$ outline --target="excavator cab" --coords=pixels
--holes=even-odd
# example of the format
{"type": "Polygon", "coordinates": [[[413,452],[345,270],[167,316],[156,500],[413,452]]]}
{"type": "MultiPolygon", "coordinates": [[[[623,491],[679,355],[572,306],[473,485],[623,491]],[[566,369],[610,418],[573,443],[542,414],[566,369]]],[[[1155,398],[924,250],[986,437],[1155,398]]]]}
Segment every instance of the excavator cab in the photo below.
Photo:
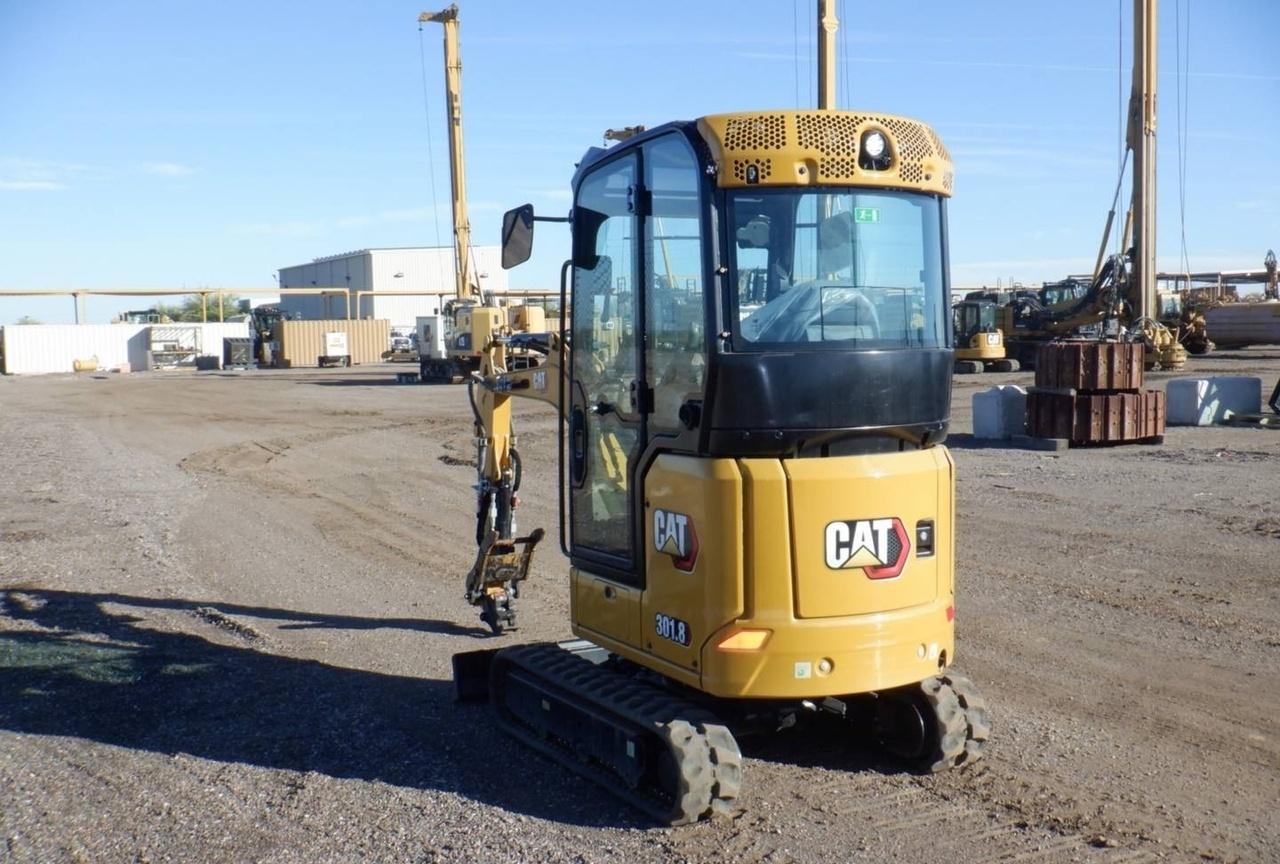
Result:
{"type": "MultiPolygon", "coordinates": [[[[977,759],[988,733],[985,709],[974,685],[948,669],[954,658],[954,466],[946,448],[954,349],[950,318],[946,205],[953,184],[949,155],[930,128],[903,118],[831,110],[718,115],[662,126],[584,154],[573,180],[572,257],[563,270],[568,311],[558,333],[554,385],[492,366],[479,416],[496,416],[508,394],[530,394],[559,405],[563,443],[561,537],[570,565],[571,628],[599,661],[548,646],[503,649],[493,658],[488,691],[504,727],[524,740],[581,771],[666,822],[690,821],[732,805],[739,761],[729,727],[752,716],[778,728],[816,711],[834,712],[923,769],[938,770],[977,759]],[[705,779],[670,786],[672,764],[705,779]],[[675,748],[668,735],[674,722],[695,743],[675,748]]],[[[527,204],[504,219],[504,267],[527,259],[537,218],[527,204]]]]}

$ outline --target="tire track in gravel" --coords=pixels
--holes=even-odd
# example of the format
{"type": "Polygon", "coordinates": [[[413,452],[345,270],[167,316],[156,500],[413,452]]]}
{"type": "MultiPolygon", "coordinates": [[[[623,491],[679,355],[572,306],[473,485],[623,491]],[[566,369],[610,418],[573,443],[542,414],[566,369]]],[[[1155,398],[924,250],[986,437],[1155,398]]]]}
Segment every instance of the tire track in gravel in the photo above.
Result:
{"type": "MultiPolygon", "coordinates": [[[[360,438],[411,429],[420,437],[431,437],[430,445],[446,452],[457,449],[457,445],[432,434],[438,431],[455,432],[457,424],[452,418],[387,422],[366,426],[312,432],[299,435],[249,441],[198,451],[183,459],[180,465],[189,472],[215,475],[249,485],[288,501],[288,506],[296,511],[306,504],[315,527],[328,540],[357,555],[421,567],[439,561],[435,554],[428,556],[422,540],[423,532],[438,532],[444,527],[432,520],[429,512],[405,512],[396,510],[386,501],[382,507],[369,500],[377,487],[370,483],[352,495],[338,489],[331,464],[313,451],[341,442],[355,449],[360,438]]],[[[470,490],[471,472],[466,471],[467,482],[455,482],[455,491],[470,490]]],[[[457,515],[453,510],[446,511],[451,518],[457,515]]]]}

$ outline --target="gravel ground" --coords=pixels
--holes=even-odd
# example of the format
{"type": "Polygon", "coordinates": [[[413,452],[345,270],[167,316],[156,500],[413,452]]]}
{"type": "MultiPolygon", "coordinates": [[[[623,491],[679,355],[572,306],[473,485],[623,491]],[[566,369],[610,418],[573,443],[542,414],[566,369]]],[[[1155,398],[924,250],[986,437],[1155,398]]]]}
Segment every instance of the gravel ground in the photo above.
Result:
{"type": "MultiPolygon", "coordinates": [[[[958,662],[991,702],[996,731],[987,761],[937,778],[913,776],[825,727],[748,742],[742,815],[685,829],[660,829],[493,731],[485,708],[453,704],[448,657],[485,644],[484,630],[460,594],[473,554],[471,432],[463,388],[394,386],[389,367],[351,370],[0,378],[0,860],[17,862],[618,861],[1280,861],[1280,471],[1280,432],[1239,428],[1171,429],[1164,446],[1050,453],[980,447],[970,436],[969,397],[980,385],[1030,380],[1024,373],[957,380],[951,445],[959,467],[958,662]]],[[[555,423],[551,412],[533,404],[518,411],[526,469],[522,526],[555,528],[555,423]]],[[[568,637],[566,562],[547,542],[522,599],[520,640],[568,637]]],[[[1196,374],[1252,372],[1271,386],[1280,374],[1280,352],[1255,350],[1194,358],[1196,374]]]]}

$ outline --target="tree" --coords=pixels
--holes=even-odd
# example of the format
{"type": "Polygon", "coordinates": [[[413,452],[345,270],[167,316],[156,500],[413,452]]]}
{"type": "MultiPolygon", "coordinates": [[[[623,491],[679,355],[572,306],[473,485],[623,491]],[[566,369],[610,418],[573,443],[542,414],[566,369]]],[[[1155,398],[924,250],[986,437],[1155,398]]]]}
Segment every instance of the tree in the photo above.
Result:
{"type": "Polygon", "coordinates": [[[18,319],[15,323],[19,325],[34,325],[42,323],[42,322],[28,315],[24,315],[18,319]]]}
{"type": "MultiPolygon", "coordinates": [[[[166,315],[174,322],[198,322],[202,320],[201,313],[202,308],[201,295],[187,295],[180,304],[158,304],[154,307],[159,314],[166,315]]],[[[237,314],[243,298],[230,294],[223,294],[222,299],[223,317],[237,314]]],[[[209,293],[205,307],[208,321],[218,321],[218,294],[209,293]]]]}

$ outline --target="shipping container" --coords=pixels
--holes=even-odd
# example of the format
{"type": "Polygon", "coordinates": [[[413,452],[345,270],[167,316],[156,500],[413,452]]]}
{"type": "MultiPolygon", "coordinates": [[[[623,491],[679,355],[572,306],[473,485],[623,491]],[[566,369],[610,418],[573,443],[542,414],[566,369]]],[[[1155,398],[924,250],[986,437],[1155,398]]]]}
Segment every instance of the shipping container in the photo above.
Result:
{"type": "Polygon", "coordinates": [[[1,352],[4,359],[4,373],[12,375],[62,373],[73,373],[75,360],[95,360],[99,369],[111,369],[128,362],[134,369],[146,369],[149,325],[132,324],[74,325],[29,325],[7,325],[3,328],[1,352]]]}
{"type": "Polygon", "coordinates": [[[343,320],[282,321],[278,328],[278,364],[284,367],[315,367],[325,352],[325,333],[340,332],[347,334],[347,343],[352,364],[377,363],[382,361],[382,354],[390,349],[390,321],[383,319],[343,320]]]}
{"type": "MultiPolygon", "coordinates": [[[[2,370],[6,375],[72,373],[76,361],[95,361],[97,368],[109,370],[127,363],[134,371],[150,369],[151,326],[194,328],[187,331],[199,349],[196,353],[221,354],[222,340],[227,337],[249,337],[248,325],[242,322],[169,325],[125,324],[7,325],[0,329],[0,355],[4,356],[2,370]]],[[[194,367],[194,355],[187,365],[194,367]]]]}

